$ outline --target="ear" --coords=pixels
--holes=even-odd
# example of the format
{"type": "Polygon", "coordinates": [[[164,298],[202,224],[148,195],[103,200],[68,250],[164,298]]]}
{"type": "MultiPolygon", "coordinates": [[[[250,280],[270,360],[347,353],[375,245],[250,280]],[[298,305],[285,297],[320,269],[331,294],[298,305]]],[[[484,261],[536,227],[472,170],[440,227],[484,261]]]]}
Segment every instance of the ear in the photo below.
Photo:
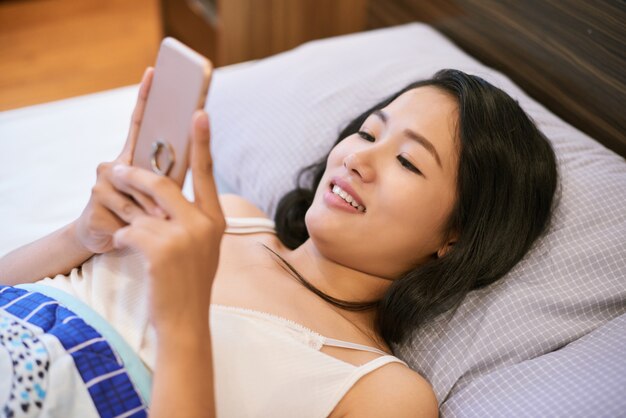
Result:
{"type": "Polygon", "coordinates": [[[449,241],[437,251],[437,258],[440,258],[446,255],[452,248],[455,244],[456,243],[456,239],[449,241]]]}

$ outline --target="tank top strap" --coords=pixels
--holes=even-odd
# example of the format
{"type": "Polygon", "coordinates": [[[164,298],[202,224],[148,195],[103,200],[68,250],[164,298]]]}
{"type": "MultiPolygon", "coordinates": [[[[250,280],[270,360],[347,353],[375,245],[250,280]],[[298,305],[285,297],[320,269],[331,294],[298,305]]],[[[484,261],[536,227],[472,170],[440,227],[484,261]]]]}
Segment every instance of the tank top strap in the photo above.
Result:
{"type": "Polygon", "coordinates": [[[270,219],[259,217],[226,217],[226,227],[225,234],[248,234],[264,232],[275,233],[275,223],[270,219]]]}
{"type": "Polygon", "coordinates": [[[392,355],[386,354],[386,355],[379,357],[364,364],[358,367],[358,375],[362,376],[375,370],[387,364],[392,363],[399,363],[409,367],[405,362],[396,357],[392,355]]]}
{"type": "Polygon", "coordinates": [[[388,355],[388,353],[373,347],[341,340],[325,337],[324,338],[323,345],[345,348],[356,350],[366,351],[375,353],[383,355],[388,355]]]}

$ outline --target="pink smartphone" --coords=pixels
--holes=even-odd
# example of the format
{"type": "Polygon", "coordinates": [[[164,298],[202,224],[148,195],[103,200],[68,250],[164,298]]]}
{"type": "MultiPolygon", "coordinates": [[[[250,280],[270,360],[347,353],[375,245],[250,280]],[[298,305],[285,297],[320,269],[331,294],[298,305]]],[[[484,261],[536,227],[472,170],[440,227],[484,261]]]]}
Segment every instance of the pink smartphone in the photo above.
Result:
{"type": "Polygon", "coordinates": [[[133,156],[132,164],[172,178],[182,188],[188,167],[189,147],[192,124],[192,116],[195,111],[204,107],[212,72],[212,65],[210,61],[174,38],[168,37],[162,41],[158,55],[153,78],[133,156]]]}

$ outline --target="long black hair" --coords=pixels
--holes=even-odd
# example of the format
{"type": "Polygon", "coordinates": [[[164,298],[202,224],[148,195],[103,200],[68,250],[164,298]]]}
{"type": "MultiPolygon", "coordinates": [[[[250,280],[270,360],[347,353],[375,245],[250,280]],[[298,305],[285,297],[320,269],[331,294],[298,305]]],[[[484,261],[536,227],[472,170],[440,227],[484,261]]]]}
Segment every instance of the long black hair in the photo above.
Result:
{"type": "MultiPolygon", "coordinates": [[[[459,146],[459,161],[455,203],[444,230],[449,237],[456,233],[456,244],[442,257],[432,259],[394,280],[380,301],[342,301],[325,294],[312,285],[284,260],[283,264],[301,283],[328,302],[343,309],[356,310],[377,309],[376,329],[388,344],[403,342],[422,324],[440,314],[458,306],[469,291],[487,286],[505,275],[524,255],[549,225],[558,178],[555,155],[548,141],[517,103],[504,92],[479,77],[456,70],[440,70],[433,78],[412,83],[359,115],[343,129],[335,145],[350,135],[357,133],[368,116],[375,110],[383,108],[406,91],[425,86],[433,86],[451,95],[458,103],[457,141],[459,146]]],[[[294,250],[309,238],[304,219],[326,168],[326,157],[319,162],[304,168],[298,175],[296,188],[285,195],[278,204],[275,219],[278,237],[285,246],[294,250]]]]}

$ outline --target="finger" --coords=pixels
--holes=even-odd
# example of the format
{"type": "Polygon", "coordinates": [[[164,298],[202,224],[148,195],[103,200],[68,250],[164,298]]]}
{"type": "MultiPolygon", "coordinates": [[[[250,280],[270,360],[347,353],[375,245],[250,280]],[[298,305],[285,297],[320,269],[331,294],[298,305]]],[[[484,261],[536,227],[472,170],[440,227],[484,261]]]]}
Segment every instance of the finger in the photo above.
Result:
{"type": "Polygon", "coordinates": [[[155,244],[160,238],[162,230],[158,224],[160,222],[165,222],[144,215],[136,218],[133,223],[117,230],[113,235],[113,246],[118,249],[125,248],[131,248],[140,251],[147,255],[150,255],[155,244]]]}
{"type": "Polygon", "coordinates": [[[208,116],[205,111],[199,110],[194,113],[193,120],[191,156],[191,164],[194,194],[196,204],[202,212],[211,217],[223,217],[213,174],[213,162],[210,150],[210,130],[208,116]]]}
{"type": "Polygon", "coordinates": [[[125,145],[118,159],[130,165],[131,162],[137,138],[145,110],[146,104],[153,78],[154,70],[152,67],[148,67],[145,71],[141,82],[135,107],[131,119],[131,123],[125,145]]]}
{"type": "MultiPolygon", "coordinates": [[[[139,190],[115,176],[116,171],[114,167],[111,179],[111,184],[112,194],[116,194],[119,196],[125,196],[127,200],[131,202],[138,209],[125,207],[126,201],[121,201],[108,196],[111,206],[106,206],[121,217],[126,214],[126,218],[122,218],[129,223],[138,215],[143,214],[148,214],[157,218],[166,219],[168,216],[155,202],[152,197],[146,195],[139,190]]],[[[103,203],[104,205],[104,196],[103,203]]]]}
{"type": "Polygon", "coordinates": [[[102,190],[99,194],[100,203],[126,223],[130,223],[138,216],[147,214],[165,219],[166,215],[152,200],[142,195],[138,192],[131,194],[127,193],[123,194],[118,191],[111,185],[102,186],[102,190]]]}
{"type": "Polygon", "coordinates": [[[162,219],[158,219],[153,217],[147,216],[139,216],[133,220],[132,225],[139,228],[149,231],[156,236],[162,237],[166,229],[170,227],[170,223],[162,219]]]}
{"type": "Polygon", "coordinates": [[[127,226],[117,230],[113,235],[113,247],[117,249],[131,248],[132,249],[137,250],[145,254],[149,253],[150,250],[149,245],[153,238],[153,233],[149,230],[138,228],[131,226],[127,226]]]}
{"type": "Polygon", "coordinates": [[[179,219],[184,218],[191,204],[187,201],[176,183],[168,177],[159,175],[141,168],[122,165],[118,165],[113,168],[112,182],[118,190],[128,193],[134,197],[133,193],[145,196],[153,200],[159,208],[163,210],[168,217],[179,219]]]}

